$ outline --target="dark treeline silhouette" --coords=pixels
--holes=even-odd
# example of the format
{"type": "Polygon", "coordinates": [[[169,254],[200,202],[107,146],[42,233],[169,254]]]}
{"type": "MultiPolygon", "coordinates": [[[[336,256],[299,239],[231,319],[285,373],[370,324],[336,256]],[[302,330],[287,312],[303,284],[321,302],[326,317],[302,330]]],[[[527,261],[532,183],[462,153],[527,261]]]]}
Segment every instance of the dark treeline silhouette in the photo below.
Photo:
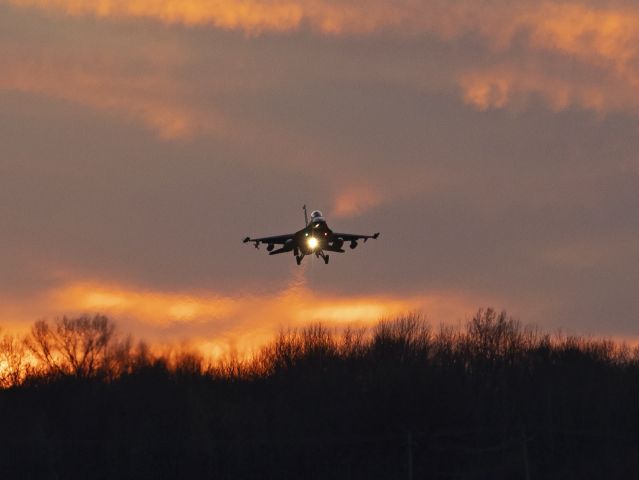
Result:
{"type": "Polygon", "coordinates": [[[104,316],[72,318],[37,322],[24,340],[8,334],[0,340],[0,478],[67,479],[301,479],[589,479],[634,478],[639,470],[639,352],[612,341],[545,333],[489,309],[479,311],[464,329],[432,328],[418,314],[380,323],[370,330],[349,329],[337,332],[316,324],[301,330],[283,332],[249,359],[229,358],[210,363],[191,350],[160,354],[117,333],[112,322],[104,316]]]}

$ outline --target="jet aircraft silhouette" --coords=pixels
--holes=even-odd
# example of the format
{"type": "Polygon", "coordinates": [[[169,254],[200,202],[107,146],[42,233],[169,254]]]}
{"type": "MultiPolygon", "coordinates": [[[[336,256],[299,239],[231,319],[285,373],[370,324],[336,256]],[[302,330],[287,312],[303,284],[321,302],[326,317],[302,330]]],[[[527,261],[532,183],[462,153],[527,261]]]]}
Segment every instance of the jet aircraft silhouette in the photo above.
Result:
{"type": "Polygon", "coordinates": [[[299,266],[305,256],[315,254],[316,258],[322,258],[327,265],[329,261],[329,255],[324,252],[344,253],[343,244],[350,241],[350,249],[358,247],[358,240],[366,241],[371,238],[378,239],[379,232],[372,235],[364,235],[333,232],[328,226],[321,212],[317,210],[313,211],[309,222],[305,204],[303,207],[306,227],[294,233],[260,238],[245,237],[244,243],[253,242],[257,249],[261,243],[267,244],[267,250],[270,255],[292,252],[299,266]],[[274,249],[277,244],[280,248],[274,249]]]}

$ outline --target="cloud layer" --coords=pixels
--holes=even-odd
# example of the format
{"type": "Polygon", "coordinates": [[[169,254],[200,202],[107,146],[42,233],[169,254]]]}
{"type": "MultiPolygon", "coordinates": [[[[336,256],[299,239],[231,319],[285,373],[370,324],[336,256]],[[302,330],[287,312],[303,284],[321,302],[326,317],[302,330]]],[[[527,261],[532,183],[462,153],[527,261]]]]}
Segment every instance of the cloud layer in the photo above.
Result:
{"type": "MultiPolygon", "coordinates": [[[[472,48],[480,53],[474,60],[459,64],[449,58],[443,66],[446,83],[457,83],[464,101],[480,109],[519,106],[538,96],[554,109],[559,110],[574,106],[599,112],[628,111],[636,113],[638,104],[635,92],[638,81],[637,61],[639,10],[632,3],[587,1],[571,2],[454,2],[405,0],[398,2],[333,2],[320,0],[216,2],[200,0],[158,2],[143,0],[129,1],[9,0],[8,4],[24,9],[38,9],[75,17],[92,17],[111,20],[150,19],[169,24],[210,27],[254,35],[312,32],[328,36],[372,39],[379,34],[407,42],[438,42],[456,49],[472,48]]],[[[15,71],[5,81],[4,88],[19,88],[56,95],[106,110],[121,110],[155,128],[166,138],[182,137],[195,132],[207,133],[224,123],[220,115],[200,111],[188,102],[187,87],[172,69],[159,70],[154,66],[133,78],[118,75],[117,68],[104,78],[100,69],[112,59],[98,58],[97,68],[78,71],[78,65],[58,71],[51,65],[15,71]]],[[[407,72],[382,72],[389,78],[406,77],[407,72]]],[[[154,56],[165,61],[165,52],[154,56]]]]}
{"type": "Polygon", "coordinates": [[[318,1],[188,2],[11,0],[0,3],[0,130],[4,147],[0,159],[1,295],[6,321],[21,327],[40,317],[98,309],[122,319],[133,331],[152,336],[244,337],[308,320],[345,318],[364,321],[405,310],[424,309],[435,319],[457,321],[485,304],[506,308],[528,321],[595,332],[636,336],[637,235],[639,227],[634,211],[639,200],[637,57],[639,9],[627,2],[476,2],[464,1],[336,2],[318,1]],[[382,232],[380,239],[331,260],[330,268],[310,262],[292,288],[297,269],[291,257],[269,257],[240,243],[246,235],[279,234],[301,228],[301,204],[324,211],[336,231],[382,232]],[[252,318],[256,309],[268,316],[263,329],[252,318]]]}

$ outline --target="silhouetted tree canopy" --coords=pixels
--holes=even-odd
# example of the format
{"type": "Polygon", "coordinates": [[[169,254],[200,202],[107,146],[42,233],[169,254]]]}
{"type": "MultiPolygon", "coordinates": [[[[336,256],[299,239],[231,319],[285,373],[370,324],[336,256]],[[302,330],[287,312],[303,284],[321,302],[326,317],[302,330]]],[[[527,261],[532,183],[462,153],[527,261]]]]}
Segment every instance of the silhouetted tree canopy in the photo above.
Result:
{"type": "Polygon", "coordinates": [[[283,331],[251,358],[225,358],[211,363],[196,352],[184,350],[161,354],[118,333],[113,323],[104,316],[70,318],[36,322],[25,340],[5,333],[0,343],[0,419],[5,434],[0,437],[0,478],[89,478],[356,479],[421,478],[444,479],[599,479],[632,478],[639,465],[639,351],[609,340],[547,334],[534,327],[524,327],[505,313],[481,309],[463,330],[432,326],[417,314],[381,322],[371,329],[333,330],[318,324],[299,330],[283,331]]]}

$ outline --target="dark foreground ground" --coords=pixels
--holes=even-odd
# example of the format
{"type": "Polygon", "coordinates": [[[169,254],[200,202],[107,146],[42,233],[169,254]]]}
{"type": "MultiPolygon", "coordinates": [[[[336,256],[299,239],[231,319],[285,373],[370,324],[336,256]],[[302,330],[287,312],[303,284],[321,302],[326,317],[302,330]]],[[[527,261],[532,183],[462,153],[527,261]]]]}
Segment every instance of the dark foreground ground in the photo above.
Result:
{"type": "Polygon", "coordinates": [[[67,371],[33,374],[20,385],[0,392],[0,478],[69,479],[482,479],[636,479],[639,471],[639,357],[632,351],[606,341],[551,337],[519,327],[516,322],[488,311],[477,316],[464,332],[431,332],[415,318],[382,324],[367,336],[352,333],[336,337],[320,327],[281,336],[250,363],[229,362],[205,370],[195,357],[184,356],[176,362],[133,354],[117,373],[97,369],[92,375],[67,371]]]}

